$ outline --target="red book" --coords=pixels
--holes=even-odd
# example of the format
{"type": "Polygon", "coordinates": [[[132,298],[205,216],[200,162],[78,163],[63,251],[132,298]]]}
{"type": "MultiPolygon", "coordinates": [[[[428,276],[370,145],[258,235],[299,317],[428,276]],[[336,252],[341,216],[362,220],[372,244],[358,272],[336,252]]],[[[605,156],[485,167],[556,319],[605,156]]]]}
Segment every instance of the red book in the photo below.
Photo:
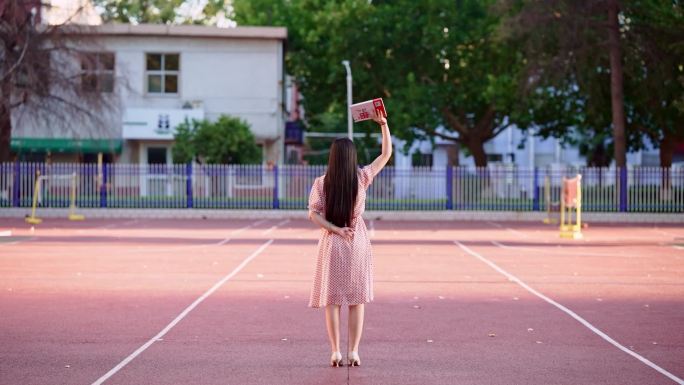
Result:
{"type": "Polygon", "coordinates": [[[382,116],[386,118],[387,114],[385,108],[382,98],[378,98],[370,100],[363,102],[354,104],[350,106],[350,109],[352,116],[354,122],[357,122],[371,119],[377,116],[382,116]]]}

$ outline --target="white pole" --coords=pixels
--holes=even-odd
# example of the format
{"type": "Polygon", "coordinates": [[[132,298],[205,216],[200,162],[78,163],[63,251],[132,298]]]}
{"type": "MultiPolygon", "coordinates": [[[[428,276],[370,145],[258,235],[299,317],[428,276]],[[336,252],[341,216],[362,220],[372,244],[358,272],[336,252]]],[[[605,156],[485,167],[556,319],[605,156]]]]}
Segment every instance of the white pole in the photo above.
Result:
{"type": "Polygon", "coordinates": [[[514,162],[513,143],[513,131],[512,127],[509,126],[507,129],[507,151],[508,153],[504,162],[508,159],[511,164],[514,162]]]}
{"type": "Polygon", "coordinates": [[[528,154],[529,160],[528,158],[529,169],[533,171],[536,165],[535,162],[535,137],[533,129],[530,129],[528,139],[528,148],[529,152],[528,154]]]}
{"type": "Polygon", "coordinates": [[[535,184],[534,175],[534,171],[536,166],[535,159],[535,137],[534,132],[531,127],[528,132],[528,156],[529,178],[529,184],[530,182],[529,188],[530,194],[534,193],[535,184]]]}
{"type": "Polygon", "coordinates": [[[341,63],[345,66],[347,75],[346,77],[347,85],[347,99],[348,131],[348,138],[353,141],[353,125],[350,107],[352,104],[352,75],[350,66],[350,62],[347,60],[343,60],[341,63]]]}

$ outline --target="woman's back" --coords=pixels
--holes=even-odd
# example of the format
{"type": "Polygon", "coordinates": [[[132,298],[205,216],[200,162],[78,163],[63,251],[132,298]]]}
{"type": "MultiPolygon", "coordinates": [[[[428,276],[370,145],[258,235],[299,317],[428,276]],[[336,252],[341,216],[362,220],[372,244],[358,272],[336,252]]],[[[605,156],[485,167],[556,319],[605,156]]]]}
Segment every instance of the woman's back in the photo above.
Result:
{"type": "MultiPolygon", "coordinates": [[[[358,177],[358,190],[356,200],[353,206],[353,211],[352,218],[354,219],[362,215],[365,210],[366,191],[371,184],[375,176],[375,174],[372,165],[367,165],[358,169],[357,173],[358,177]]],[[[325,186],[324,187],[326,173],[315,179],[311,191],[309,201],[309,210],[316,212],[324,216],[326,211],[325,186]]]]}

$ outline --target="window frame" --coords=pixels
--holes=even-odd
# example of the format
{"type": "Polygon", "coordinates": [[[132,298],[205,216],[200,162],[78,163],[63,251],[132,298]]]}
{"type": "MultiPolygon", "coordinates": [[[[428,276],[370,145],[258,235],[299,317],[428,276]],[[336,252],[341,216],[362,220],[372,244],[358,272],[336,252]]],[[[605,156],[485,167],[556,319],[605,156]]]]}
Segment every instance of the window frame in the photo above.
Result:
{"type": "Polygon", "coordinates": [[[424,153],[419,151],[415,151],[411,156],[411,167],[426,167],[432,169],[434,165],[434,152],[424,153]]]}
{"type": "Polygon", "coordinates": [[[181,96],[181,90],[180,86],[181,82],[181,56],[180,52],[168,52],[157,51],[153,52],[145,52],[144,61],[144,95],[152,97],[160,97],[177,98],[181,96]],[[176,93],[165,92],[165,83],[166,75],[175,75],[177,80],[176,89],[176,93]],[[150,83],[149,80],[151,75],[159,75],[161,78],[161,92],[150,92],[149,87],[150,83]],[[147,68],[148,56],[151,55],[161,55],[160,68],[159,70],[150,70],[147,68]],[[178,70],[166,70],[164,67],[167,55],[178,55],[178,70]]]}
{"type": "Polygon", "coordinates": [[[111,51],[96,51],[84,53],[91,57],[94,67],[90,68],[84,68],[84,58],[81,59],[81,73],[80,77],[81,85],[81,90],[84,92],[103,93],[112,94],[115,92],[116,84],[116,53],[111,51]],[[84,83],[84,76],[95,76],[95,85],[94,89],[86,89],[86,83],[84,83]],[[110,69],[104,68],[103,64],[105,61],[100,59],[106,55],[111,55],[112,68],[110,69]],[[111,89],[105,90],[103,87],[103,76],[111,76],[111,89]]]}

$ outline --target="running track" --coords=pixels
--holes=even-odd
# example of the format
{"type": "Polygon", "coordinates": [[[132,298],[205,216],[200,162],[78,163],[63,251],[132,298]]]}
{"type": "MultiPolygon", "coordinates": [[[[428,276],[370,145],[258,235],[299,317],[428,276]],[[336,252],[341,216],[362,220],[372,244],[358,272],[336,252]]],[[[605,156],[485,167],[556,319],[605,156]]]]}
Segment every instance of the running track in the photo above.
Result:
{"type": "Polygon", "coordinates": [[[90,220],[80,223],[49,219],[32,231],[19,220],[0,219],[0,229],[11,229],[14,236],[0,238],[0,384],[554,384],[677,384],[684,378],[684,228],[664,225],[614,226],[591,224],[582,241],[560,240],[556,228],[539,224],[492,222],[372,222],[376,266],[376,300],[366,309],[366,326],[361,348],[362,367],[328,368],[329,349],[321,310],[306,308],[318,232],[311,222],[296,220],[230,221],[208,220],[90,220]]]}

